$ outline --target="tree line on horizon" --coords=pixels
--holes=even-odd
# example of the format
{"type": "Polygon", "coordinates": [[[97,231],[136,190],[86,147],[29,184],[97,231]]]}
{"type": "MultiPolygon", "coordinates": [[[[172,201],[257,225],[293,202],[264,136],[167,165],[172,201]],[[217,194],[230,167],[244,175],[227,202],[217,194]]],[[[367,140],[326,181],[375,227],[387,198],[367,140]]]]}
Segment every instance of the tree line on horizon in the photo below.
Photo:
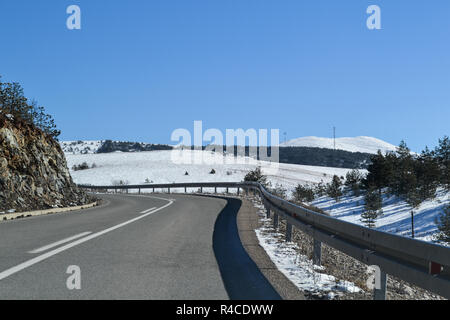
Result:
{"type": "MultiPolygon", "coordinates": [[[[371,154],[359,152],[352,152],[344,150],[315,147],[291,146],[282,146],[278,148],[279,156],[279,163],[320,166],[356,169],[366,169],[370,162],[371,154]]],[[[266,156],[271,157],[273,147],[269,146],[264,148],[264,152],[260,150],[263,148],[257,147],[251,150],[251,151],[256,154],[256,160],[264,160],[266,156]],[[262,156],[261,152],[265,153],[262,156]]],[[[233,156],[255,156],[250,152],[250,146],[244,147],[235,145],[233,147],[233,156]]],[[[211,145],[207,146],[203,146],[202,149],[212,149],[216,152],[225,152],[228,146],[216,145],[211,145]]],[[[193,146],[189,146],[192,151],[195,147],[193,146]]]]}

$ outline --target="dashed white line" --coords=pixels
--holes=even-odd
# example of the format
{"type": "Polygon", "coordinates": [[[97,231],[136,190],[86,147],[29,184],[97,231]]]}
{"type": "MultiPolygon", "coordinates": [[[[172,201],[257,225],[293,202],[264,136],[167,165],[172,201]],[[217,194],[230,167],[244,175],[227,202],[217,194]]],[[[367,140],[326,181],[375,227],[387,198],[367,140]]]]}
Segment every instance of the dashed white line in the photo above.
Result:
{"type": "Polygon", "coordinates": [[[71,241],[82,237],[92,233],[93,232],[87,231],[89,232],[84,232],[65,239],[52,243],[34,250],[28,252],[32,254],[39,253],[60,245],[71,241]]]}
{"type": "Polygon", "coordinates": [[[72,242],[36,257],[4,271],[0,273],[0,281],[10,276],[31,266],[47,259],[71,248],[88,241],[101,236],[112,231],[144,218],[171,205],[174,201],[163,199],[169,201],[169,203],[165,205],[154,210],[124,222],[112,227],[96,233],[89,235],[85,237],[72,242]]]}

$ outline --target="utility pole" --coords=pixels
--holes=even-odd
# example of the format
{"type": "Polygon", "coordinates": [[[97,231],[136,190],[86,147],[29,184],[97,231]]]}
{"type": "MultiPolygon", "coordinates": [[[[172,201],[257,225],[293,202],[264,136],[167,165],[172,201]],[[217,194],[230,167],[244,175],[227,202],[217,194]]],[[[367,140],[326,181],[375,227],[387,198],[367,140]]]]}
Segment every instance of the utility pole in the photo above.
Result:
{"type": "Polygon", "coordinates": [[[336,150],[336,128],[337,127],[333,126],[333,136],[334,150],[336,150]]]}

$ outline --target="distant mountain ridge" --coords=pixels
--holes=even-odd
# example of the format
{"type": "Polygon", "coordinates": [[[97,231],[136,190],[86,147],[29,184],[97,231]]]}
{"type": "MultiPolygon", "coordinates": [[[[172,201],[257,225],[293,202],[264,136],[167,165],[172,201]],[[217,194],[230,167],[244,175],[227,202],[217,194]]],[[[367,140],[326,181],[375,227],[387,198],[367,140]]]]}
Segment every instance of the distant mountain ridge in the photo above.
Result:
{"type": "Polygon", "coordinates": [[[123,152],[139,152],[146,151],[167,150],[171,150],[173,147],[166,145],[145,143],[135,142],[121,141],[103,140],[88,140],[86,141],[80,140],[76,141],[61,141],[60,144],[63,151],[67,154],[87,154],[100,153],[123,152]]]}
{"type": "MultiPolygon", "coordinates": [[[[331,148],[291,146],[282,146],[279,150],[279,162],[282,163],[318,166],[344,168],[366,169],[371,160],[372,153],[354,152],[339,149],[335,150],[331,148]]],[[[83,141],[79,141],[62,141],[60,144],[65,154],[71,155],[122,152],[138,152],[147,151],[170,150],[174,147],[167,145],[160,145],[144,143],[103,140],[95,140],[83,141]]],[[[248,145],[245,149],[245,156],[250,156],[248,145]]],[[[237,156],[237,146],[234,146],[234,155],[237,156]]],[[[224,150],[224,146],[215,146],[220,150],[224,150]]],[[[269,156],[271,153],[271,146],[267,151],[269,156]]],[[[203,145],[203,150],[207,147],[203,145]]],[[[193,145],[189,148],[194,149],[193,145]]],[[[257,149],[259,156],[259,147],[257,149]]]]}
{"type": "MultiPolygon", "coordinates": [[[[396,146],[382,140],[372,137],[361,136],[357,137],[348,137],[336,138],[336,149],[345,151],[375,154],[380,150],[383,153],[396,150],[396,146]]],[[[310,136],[308,137],[302,137],[290,140],[279,145],[282,147],[304,147],[319,148],[334,149],[334,138],[327,138],[310,136]]]]}

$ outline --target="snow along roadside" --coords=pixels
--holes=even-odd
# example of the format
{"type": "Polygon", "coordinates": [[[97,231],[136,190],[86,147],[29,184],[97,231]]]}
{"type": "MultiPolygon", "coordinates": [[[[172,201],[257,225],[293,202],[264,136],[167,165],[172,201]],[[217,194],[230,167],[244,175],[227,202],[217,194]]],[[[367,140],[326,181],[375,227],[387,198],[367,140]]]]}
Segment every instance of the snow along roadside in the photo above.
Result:
{"type": "Polygon", "coordinates": [[[337,279],[333,276],[319,272],[325,268],[313,264],[311,260],[306,256],[299,253],[299,247],[293,242],[288,242],[284,241],[284,235],[276,231],[272,226],[272,220],[265,218],[264,209],[261,204],[253,203],[258,210],[259,219],[263,226],[255,230],[259,243],[264,249],[272,261],[281,272],[294,284],[302,291],[315,296],[324,297],[327,299],[332,299],[344,293],[355,293],[364,291],[351,282],[337,279]]]}

